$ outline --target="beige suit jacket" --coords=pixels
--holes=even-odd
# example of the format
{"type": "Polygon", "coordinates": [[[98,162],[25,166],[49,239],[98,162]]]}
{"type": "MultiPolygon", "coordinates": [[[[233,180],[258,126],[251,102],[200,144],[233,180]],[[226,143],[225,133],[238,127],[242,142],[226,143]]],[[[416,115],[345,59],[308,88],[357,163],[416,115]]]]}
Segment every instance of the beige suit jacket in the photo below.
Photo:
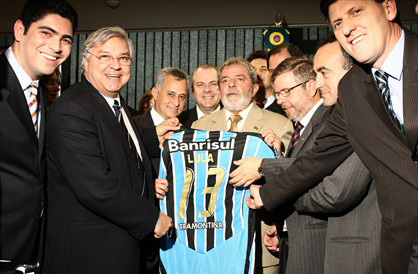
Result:
{"type": "MultiPolygon", "coordinates": [[[[293,133],[293,126],[290,120],[282,115],[260,108],[254,103],[242,128],[242,132],[257,132],[261,133],[265,130],[270,128],[279,136],[287,149],[293,133]]],[[[225,108],[212,113],[194,122],[191,127],[197,129],[215,131],[227,131],[226,116],[225,108]]]]}

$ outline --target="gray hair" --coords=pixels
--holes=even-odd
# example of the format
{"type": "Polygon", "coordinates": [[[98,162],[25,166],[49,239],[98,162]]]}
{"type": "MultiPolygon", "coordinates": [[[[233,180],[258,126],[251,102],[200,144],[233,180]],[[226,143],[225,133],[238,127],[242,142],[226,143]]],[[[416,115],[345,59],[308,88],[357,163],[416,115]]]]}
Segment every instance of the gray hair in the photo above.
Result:
{"type": "MultiPolygon", "coordinates": [[[[126,41],[128,45],[129,54],[132,59],[134,55],[134,47],[132,42],[129,38],[125,30],[117,26],[113,27],[105,27],[95,31],[95,32],[91,33],[83,44],[82,49],[82,56],[88,59],[91,54],[91,48],[102,45],[107,42],[110,38],[117,37],[122,39],[126,41]]],[[[82,72],[84,72],[84,68],[82,68],[82,72]]]]}
{"type": "MultiPolygon", "coordinates": [[[[316,73],[313,68],[313,62],[303,57],[292,57],[286,59],[276,67],[273,71],[271,78],[272,84],[279,75],[289,72],[293,72],[294,77],[302,82],[302,81],[315,80],[316,78],[316,73]]],[[[305,87],[305,84],[302,86],[305,87]]]]}
{"type": "Polygon", "coordinates": [[[181,80],[186,80],[187,88],[189,85],[189,78],[187,74],[187,73],[180,69],[175,67],[166,67],[161,69],[158,73],[156,77],[155,87],[159,90],[161,90],[163,84],[165,79],[168,75],[170,75],[176,78],[176,80],[180,81],[181,80]]]}
{"type": "Polygon", "coordinates": [[[247,71],[249,75],[253,85],[257,83],[257,75],[255,70],[253,66],[247,61],[241,57],[232,57],[228,59],[221,65],[219,77],[221,78],[221,75],[224,69],[232,65],[240,65],[244,67],[247,71]]]}

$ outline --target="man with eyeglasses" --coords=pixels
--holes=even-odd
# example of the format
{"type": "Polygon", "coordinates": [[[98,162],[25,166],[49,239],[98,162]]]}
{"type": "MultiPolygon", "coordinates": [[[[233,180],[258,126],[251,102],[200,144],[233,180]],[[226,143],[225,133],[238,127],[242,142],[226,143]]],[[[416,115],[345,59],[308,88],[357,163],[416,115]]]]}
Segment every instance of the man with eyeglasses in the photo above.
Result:
{"type": "MultiPolygon", "coordinates": [[[[289,118],[296,123],[291,142],[284,158],[269,161],[269,165],[264,165],[257,171],[263,176],[272,176],[278,174],[286,168],[304,151],[312,147],[318,134],[322,128],[321,121],[328,116],[328,107],[323,106],[320,94],[316,88],[316,75],[311,61],[301,57],[292,57],[286,59],[275,68],[272,74],[272,81],[277,102],[281,105],[289,118]]],[[[313,217],[306,215],[298,215],[289,204],[287,207],[280,208],[278,215],[275,215],[277,230],[274,231],[275,235],[279,234],[282,242],[280,247],[282,250],[271,248],[272,251],[287,251],[284,245],[287,240],[286,230],[288,231],[289,247],[287,262],[285,254],[281,254],[280,273],[324,273],[325,242],[327,229],[326,219],[313,217]],[[282,225],[285,218],[287,225],[282,225]]],[[[240,166],[238,171],[231,172],[231,182],[237,186],[250,184],[236,176],[243,170],[240,166]]],[[[253,170],[260,166],[261,159],[252,158],[256,163],[247,168],[253,170]]],[[[247,159],[238,161],[238,165],[245,164],[247,159]]]]}
{"type": "MultiPolygon", "coordinates": [[[[119,93],[129,80],[131,60],[134,50],[126,32],[118,27],[106,27],[90,34],[83,46],[83,75],[81,81],[73,85],[52,105],[47,124],[48,204],[48,216],[43,273],[149,273],[140,259],[146,254],[146,244],[142,241],[150,237],[161,238],[173,224],[171,218],[161,213],[155,205],[155,198],[152,168],[149,155],[158,155],[159,151],[158,142],[168,130],[175,130],[179,127],[162,125],[142,131],[136,127],[124,101],[119,93]]],[[[179,120],[173,119],[173,124],[179,120]]]]}
{"type": "Polygon", "coordinates": [[[218,68],[212,65],[207,64],[203,64],[198,67],[192,74],[192,92],[194,97],[196,101],[196,106],[188,110],[182,112],[178,117],[181,123],[185,127],[191,127],[192,123],[197,120],[215,111],[217,111],[221,109],[220,102],[219,79],[219,73],[218,68]]]}

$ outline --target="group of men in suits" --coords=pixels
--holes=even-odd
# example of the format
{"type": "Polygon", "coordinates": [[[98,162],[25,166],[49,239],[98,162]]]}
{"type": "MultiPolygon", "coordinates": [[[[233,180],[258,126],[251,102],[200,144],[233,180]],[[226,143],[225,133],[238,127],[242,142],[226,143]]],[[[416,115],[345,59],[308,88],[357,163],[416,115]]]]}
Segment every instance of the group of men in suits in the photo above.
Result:
{"type": "Polygon", "coordinates": [[[142,240],[151,237],[160,238],[171,226],[171,218],[159,212],[154,202],[154,178],[149,157],[159,153],[159,145],[166,133],[177,129],[178,119],[168,120],[161,125],[143,131],[137,128],[119,92],[129,79],[134,46],[125,31],[118,27],[109,27],[93,32],[83,44],[83,76],[81,82],[74,85],[57,100],[47,114],[46,100],[41,92],[43,87],[38,85],[41,77],[52,73],[69,55],[78,20],[76,11],[65,0],[36,0],[25,3],[21,16],[14,26],[15,42],[0,58],[0,139],[1,213],[0,236],[0,273],[13,273],[17,270],[50,273],[131,273],[146,272],[145,265],[140,265],[140,257],[145,255],[142,248],[142,240]]]}
{"type": "MultiPolygon", "coordinates": [[[[418,71],[416,67],[418,56],[416,49],[418,42],[417,36],[400,27],[398,11],[394,0],[377,1],[373,0],[321,0],[321,11],[330,23],[338,41],[344,50],[357,61],[341,80],[338,87],[339,93],[338,101],[319,135],[313,148],[299,156],[289,168],[279,174],[264,171],[266,182],[264,186],[251,185],[252,199],[248,199],[248,205],[254,209],[263,207],[269,211],[281,208],[286,204],[293,201],[320,183],[323,178],[346,163],[355,152],[373,176],[381,215],[380,254],[383,273],[417,273],[418,201],[418,166],[417,131],[418,119],[416,112],[418,105],[416,84],[418,71]]],[[[247,184],[261,177],[254,162],[242,161],[240,166],[233,175],[233,182],[240,181],[247,184]]],[[[269,159],[257,162],[262,170],[267,170],[274,164],[269,159]]],[[[345,250],[339,256],[345,256],[345,250]]]]}

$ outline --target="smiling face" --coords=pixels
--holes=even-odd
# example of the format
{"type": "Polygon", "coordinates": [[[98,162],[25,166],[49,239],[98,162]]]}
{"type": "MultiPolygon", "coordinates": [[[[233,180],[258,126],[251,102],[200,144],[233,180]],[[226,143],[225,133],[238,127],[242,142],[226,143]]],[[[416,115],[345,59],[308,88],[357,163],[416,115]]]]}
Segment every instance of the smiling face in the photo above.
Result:
{"type": "Polygon", "coordinates": [[[188,91],[187,82],[185,79],[180,79],[171,75],[167,75],[164,80],[161,89],[159,90],[155,87],[151,90],[155,101],[154,109],[165,119],[177,117],[183,111],[187,96],[188,91]]]}
{"type": "Polygon", "coordinates": [[[13,46],[13,51],[19,63],[32,80],[37,80],[46,75],[52,74],[57,67],[64,62],[71,52],[71,48],[73,31],[71,21],[56,14],[49,14],[41,19],[31,24],[25,35],[25,28],[23,24],[20,20],[16,21],[14,28],[15,42],[13,46]]]}
{"type": "Polygon", "coordinates": [[[390,22],[395,19],[397,12],[396,5],[394,0],[386,0],[382,3],[378,3],[373,0],[339,0],[330,5],[329,10],[329,19],[337,39],[345,50],[360,63],[370,64],[377,68],[381,66],[388,55],[398,40],[400,33],[400,27],[396,24],[390,22]]]}
{"type": "Polygon", "coordinates": [[[348,70],[343,68],[344,62],[344,58],[339,44],[336,40],[335,42],[329,43],[319,48],[315,55],[314,60],[314,69],[317,74],[316,79],[316,88],[319,89],[321,96],[324,99],[323,104],[326,106],[331,106],[336,104],[338,96],[338,84],[341,78],[346,74],[348,70]]]}
{"type": "Polygon", "coordinates": [[[102,45],[90,48],[91,55],[87,58],[83,56],[83,66],[87,80],[101,93],[107,97],[116,98],[119,92],[128,81],[130,76],[130,66],[121,66],[117,58],[120,57],[130,57],[128,45],[124,39],[117,37],[112,37],[102,45]],[[98,57],[107,55],[114,58],[110,63],[104,64],[100,63],[98,57]]]}
{"type": "Polygon", "coordinates": [[[194,96],[198,105],[202,111],[206,113],[210,113],[218,107],[220,100],[220,94],[218,82],[218,75],[217,71],[213,68],[198,68],[193,75],[193,90],[194,96]]]}
{"type": "Polygon", "coordinates": [[[258,84],[253,84],[249,74],[245,67],[243,65],[235,64],[224,68],[221,74],[221,99],[224,107],[233,113],[237,113],[247,108],[250,104],[254,95],[255,95],[258,90],[258,84]]]}

